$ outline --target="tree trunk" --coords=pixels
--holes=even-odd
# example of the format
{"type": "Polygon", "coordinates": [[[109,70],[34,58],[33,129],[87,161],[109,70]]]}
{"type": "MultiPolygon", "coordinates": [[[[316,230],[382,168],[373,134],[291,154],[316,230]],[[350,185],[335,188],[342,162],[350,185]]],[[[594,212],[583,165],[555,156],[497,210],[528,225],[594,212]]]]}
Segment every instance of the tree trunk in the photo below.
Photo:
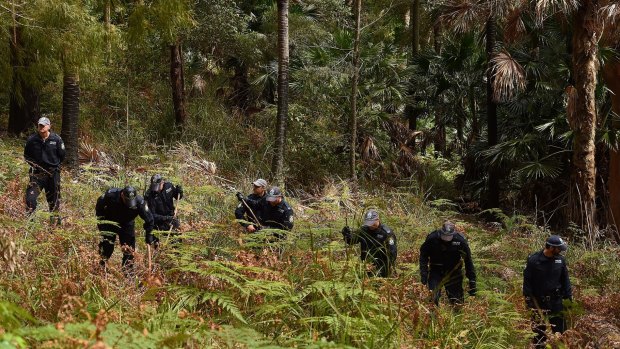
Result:
{"type": "MultiPolygon", "coordinates": [[[[419,54],[420,38],[420,0],[413,0],[410,9],[410,20],[411,42],[411,49],[410,53],[409,64],[412,65],[415,57],[419,54]]],[[[414,96],[415,92],[414,82],[413,79],[409,82],[408,93],[408,101],[405,107],[404,115],[408,122],[410,130],[415,131],[417,128],[417,119],[422,109],[418,106],[414,96]]]]}
{"type": "Polygon", "coordinates": [[[30,63],[31,58],[28,52],[24,49],[22,40],[20,27],[13,27],[12,34],[10,41],[10,60],[13,74],[10,94],[9,111],[8,130],[9,134],[18,135],[23,132],[26,132],[35,125],[40,114],[39,94],[25,79],[24,77],[30,63]]]}
{"type": "MultiPolygon", "coordinates": [[[[486,39],[487,71],[487,137],[487,148],[497,145],[499,136],[498,133],[497,106],[493,96],[494,95],[493,84],[494,76],[493,78],[492,59],[495,53],[496,23],[496,14],[491,14],[487,20],[485,31],[486,39]]],[[[485,203],[485,208],[492,208],[499,207],[499,176],[498,169],[494,166],[490,166],[488,174],[488,186],[487,199],[485,203]]]]}
{"type": "MultiPolygon", "coordinates": [[[[610,164],[608,181],[609,201],[610,208],[609,217],[610,215],[609,223],[615,226],[617,232],[620,225],[620,151],[612,149],[610,151],[610,164]]],[[[611,98],[612,100],[612,109],[616,114],[620,115],[620,60],[614,60],[606,63],[603,70],[603,76],[607,86],[612,92],[611,98]]],[[[617,122],[612,125],[616,130],[620,127],[617,122]]],[[[620,239],[620,233],[615,236],[620,239]]]]}
{"type": "Polygon", "coordinates": [[[350,167],[350,178],[353,184],[353,187],[356,188],[357,181],[356,162],[357,140],[357,102],[360,59],[360,43],[361,21],[361,0],[354,0],[354,9],[353,9],[355,20],[355,33],[353,53],[353,69],[351,89],[351,114],[349,122],[350,136],[350,159],[349,163],[350,167]]]}
{"type": "Polygon", "coordinates": [[[597,83],[597,73],[599,68],[598,53],[598,39],[600,35],[599,24],[597,18],[598,7],[595,1],[587,0],[582,2],[578,10],[574,15],[572,45],[573,50],[572,61],[572,71],[575,83],[573,87],[568,87],[569,101],[567,115],[569,124],[574,133],[571,180],[569,194],[569,218],[581,228],[590,237],[595,237],[596,232],[595,209],[596,211],[595,196],[596,173],[595,164],[595,137],[597,113],[595,92],[597,83]]]}
{"type": "Polygon", "coordinates": [[[442,26],[441,20],[438,18],[434,21],[433,28],[433,38],[434,50],[438,55],[441,54],[442,46],[441,36],[442,26]]]}
{"type": "Polygon", "coordinates": [[[111,62],[111,46],[112,48],[111,39],[111,0],[106,0],[105,5],[105,10],[104,19],[106,31],[106,60],[109,65],[111,62]]]}
{"type": "Polygon", "coordinates": [[[79,101],[80,97],[79,78],[77,73],[70,73],[65,70],[63,81],[63,98],[62,121],[62,127],[61,136],[65,145],[66,151],[65,166],[75,169],[79,166],[79,160],[78,156],[79,144],[78,136],[79,130],[79,101]]]}
{"type": "Polygon", "coordinates": [[[184,83],[183,60],[181,46],[179,42],[173,45],[170,45],[171,60],[170,65],[170,78],[172,91],[173,105],[176,125],[183,126],[187,117],[185,102],[186,101],[184,83]]]}
{"type": "Polygon", "coordinates": [[[275,153],[272,164],[272,174],[274,182],[282,186],[284,182],[283,170],[284,166],[284,152],[286,137],[286,127],[288,116],[288,101],[289,83],[288,79],[289,63],[289,38],[288,15],[288,0],[277,0],[278,20],[278,84],[277,91],[278,95],[277,106],[277,116],[275,153]]]}

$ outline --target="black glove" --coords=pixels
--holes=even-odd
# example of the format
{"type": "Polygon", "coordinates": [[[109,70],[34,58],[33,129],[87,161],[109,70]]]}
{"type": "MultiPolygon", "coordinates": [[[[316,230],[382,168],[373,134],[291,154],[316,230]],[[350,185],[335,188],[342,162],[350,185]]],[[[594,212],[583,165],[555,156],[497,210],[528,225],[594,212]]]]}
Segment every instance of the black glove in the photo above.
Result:
{"type": "Polygon", "coordinates": [[[350,227],[347,226],[343,227],[343,228],[341,232],[343,235],[347,235],[351,234],[351,230],[350,227]]]}
{"type": "Polygon", "coordinates": [[[421,283],[426,286],[428,286],[428,277],[426,276],[422,276],[421,279],[421,283]]]}
{"type": "Polygon", "coordinates": [[[145,236],[145,243],[149,245],[155,244],[156,245],[158,244],[159,240],[159,239],[150,233],[147,233],[145,236]]]}
{"type": "Polygon", "coordinates": [[[477,290],[476,285],[476,281],[469,281],[469,287],[468,294],[471,296],[476,296],[477,290]]]}
{"type": "Polygon", "coordinates": [[[236,194],[236,198],[240,201],[244,201],[245,198],[241,192],[237,192],[236,194]]]}
{"type": "Polygon", "coordinates": [[[181,185],[177,185],[176,187],[177,193],[177,199],[179,199],[183,198],[184,194],[184,193],[183,189],[181,185]]]}

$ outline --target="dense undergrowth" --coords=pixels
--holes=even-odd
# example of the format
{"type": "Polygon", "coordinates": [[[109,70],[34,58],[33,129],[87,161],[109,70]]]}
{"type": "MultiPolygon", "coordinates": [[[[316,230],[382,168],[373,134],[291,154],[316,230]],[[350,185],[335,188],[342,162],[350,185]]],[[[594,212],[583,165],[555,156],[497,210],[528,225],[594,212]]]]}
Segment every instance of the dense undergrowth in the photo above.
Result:
{"type": "MultiPolygon", "coordinates": [[[[529,316],[524,308],[521,293],[522,268],[528,254],[540,248],[547,233],[523,219],[514,219],[504,228],[479,224],[474,216],[463,216],[449,210],[450,202],[427,202],[423,191],[395,189],[380,196],[366,191],[353,196],[345,183],[329,182],[316,194],[288,198],[296,212],[296,227],[284,244],[276,249],[242,233],[232,214],[236,203],[229,187],[230,183],[247,191],[250,179],[240,175],[233,184],[188,165],[189,155],[177,152],[167,158],[159,154],[157,167],[146,165],[151,158],[130,168],[84,164],[78,173],[62,173],[62,227],[49,227],[42,195],[39,210],[30,219],[24,215],[23,192],[27,181],[20,140],[6,139],[0,141],[0,240],[2,251],[0,286],[0,348],[229,348],[329,347],[390,348],[525,348],[529,341],[529,316]],[[120,270],[120,253],[117,245],[107,273],[99,269],[96,249],[98,241],[94,213],[95,199],[108,187],[130,184],[143,188],[149,175],[157,171],[184,185],[187,196],[179,204],[184,242],[175,246],[162,235],[162,247],[153,255],[154,271],[149,273],[142,232],[138,228],[137,278],[126,278],[120,270]],[[444,304],[436,309],[418,278],[418,249],[426,234],[447,218],[456,220],[470,241],[478,274],[479,295],[467,298],[462,308],[454,309],[444,304]],[[365,208],[376,207],[399,238],[398,274],[393,279],[367,279],[356,249],[346,247],[339,232],[344,224],[357,225],[365,208]]],[[[620,250],[608,244],[593,250],[587,250],[573,242],[567,254],[577,304],[567,314],[574,329],[554,342],[558,347],[580,348],[593,343],[611,343],[620,323],[620,272],[616,266],[620,250]]]]}

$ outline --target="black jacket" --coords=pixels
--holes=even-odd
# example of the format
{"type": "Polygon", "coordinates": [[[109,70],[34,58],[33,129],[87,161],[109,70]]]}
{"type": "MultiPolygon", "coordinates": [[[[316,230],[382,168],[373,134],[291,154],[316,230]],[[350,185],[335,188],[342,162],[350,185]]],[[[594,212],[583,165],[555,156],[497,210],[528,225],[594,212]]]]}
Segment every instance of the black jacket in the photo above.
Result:
{"type": "Polygon", "coordinates": [[[52,172],[58,170],[66,154],[64,144],[60,136],[52,132],[51,131],[49,137],[44,141],[38,133],[33,134],[27,139],[24,151],[24,158],[33,169],[34,172],[40,172],[41,168],[46,171],[52,172]]]}
{"type": "Polygon", "coordinates": [[[533,297],[539,299],[548,296],[558,298],[568,299],[572,298],[572,290],[565,258],[560,255],[552,257],[546,257],[542,250],[529,256],[527,262],[524,272],[523,289],[523,295],[526,297],[533,297]]]}
{"type": "Polygon", "coordinates": [[[343,234],[345,242],[350,245],[359,243],[361,246],[361,251],[360,258],[365,261],[368,256],[375,259],[379,259],[385,261],[389,261],[393,264],[397,257],[397,243],[396,236],[388,226],[381,224],[378,229],[372,231],[366,225],[350,233],[343,231],[343,234]]]}
{"type": "Polygon", "coordinates": [[[469,246],[466,238],[461,233],[456,233],[451,241],[447,242],[441,239],[441,230],[436,230],[429,234],[420,248],[419,266],[421,275],[421,280],[424,285],[428,282],[429,270],[429,266],[431,272],[455,278],[462,277],[462,265],[465,264],[465,273],[471,284],[476,281],[476,275],[469,246]]]}
{"type": "Polygon", "coordinates": [[[144,198],[153,216],[154,222],[157,224],[171,222],[175,212],[174,199],[181,199],[183,196],[183,192],[179,186],[173,186],[172,183],[165,182],[162,190],[158,192],[149,190],[146,191],[144,198]]]}
{"type": "Polygon", "coordinates": [[[293,210],[284,199],[277,205],[273,207],[264,197],[257,200],[246,200],[246,202],[256,215],[259,220],[262,227],[266,228],[286,230],[292,230],[294,225],[293,210]]]}
{"type": "MultiPolygon", "coordinates": [[[[259,223],[261,222],[256,222],[252,214],[248,210],[246,205],[241,201],[235,210],[235,218],[239,220],[249,221],[255,223],[259,223]]],[[[259,201],[264,200],[266,196],[265,195],[261,196],[251,193],[245,200],[246,204],[252,209],[252,211],[258,220],[260,215],[257,209],[260,208],[259,201]]],[[[239,223],[244,227],[246,227],[250,224],[243,222],[239,223]]]]}
{"type": "Polygon", "coordinates": [[[138,215],[145,221],[143,227],[147,235],[152,232],[154,224],[153,216],[142,196],[136,196],[137,203],[135,210],[128,207],[122,202],[121,195],[121,189],[117,188],[112,188],[107,191],[97,200],[96,207],[96,215],[99,220],[113,221],[122,225],[132,223],[138,215]]]}

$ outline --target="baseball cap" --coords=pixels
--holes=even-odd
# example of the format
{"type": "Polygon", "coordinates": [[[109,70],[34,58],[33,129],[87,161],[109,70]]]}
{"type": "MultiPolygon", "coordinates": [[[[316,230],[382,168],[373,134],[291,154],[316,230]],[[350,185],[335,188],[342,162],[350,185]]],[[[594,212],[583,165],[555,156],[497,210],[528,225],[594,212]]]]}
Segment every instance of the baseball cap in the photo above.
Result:
{"type": "Polygon", "coordinates": [[[450,221],[445,221],[440,231],[441,232],[440,236],[442,240],[447,241],[451,241],[456,233],[455,226],[455,224],[450,221]]]}
{"type": "Polygon", "coordinates": [[[376,223],[379,219],[379,215],[377,211],[373,209],[369,209],[365,214],[364,217],[363,226],[371,226],[376,223]]]}
{"type": "Polygon", "coordinates": [[[253,182],[254,187],[255,186],[260,187],[267,187],[267,181],[264,179],[260,178],[253,182]]]}
{"type": "Polygon", "coordinates": [[[125,199],[124,200],[125,205],[130,208],[135,208],[137,203],[137,198],[136,200],[137,193],[135,188],[131,186],[127,186],[121,190],[123,194],[125,199]]]}
{"type": "Polygon", "coordinates": [[[550,235],[546,240],[546,244],[550,246],[557,247],[559,247],[561,251],[566,251],[567,249],[567,244],[560,236],[556,235],[550,235]]]}
{"type": "Polygon", "coordinates": [[[273,187],[267,192],[266,201],[271,202],[276,201],[277,198],[283,196],[280,189],[277,187],[273,187]]]}
{"type": "Polygon", "coordinates": [[[51,124],[50,120],[48,120],[50,119],[46,117],[42,117],[38,119],[38,125],[46,125],[46,126],[51,124]]]}
{"type": "Polygon", "coordinates": [[[151,181],[150,190],[153,191],[159,191],[159,187],[162,181],[163,181],[163,177],[159,174],[155,174],[151,177],[151,181]]]}

